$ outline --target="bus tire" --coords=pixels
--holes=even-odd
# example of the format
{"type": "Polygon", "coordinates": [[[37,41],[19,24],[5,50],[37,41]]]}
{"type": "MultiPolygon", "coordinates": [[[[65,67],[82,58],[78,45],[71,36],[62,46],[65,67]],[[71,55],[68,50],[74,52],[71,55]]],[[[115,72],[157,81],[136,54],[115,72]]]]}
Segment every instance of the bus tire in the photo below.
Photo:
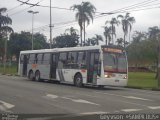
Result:
{"type": "Polygon", "coordinates": [[[103,89],[104,87],[104,85],[98,85],[98,88],[103,89]]]}
{"type": "Polygon", "coordinates": [[[80,87],[84,86],[83,85],[83,81],[82,76],[81,74],[77,74],[76,76],[75,74],[74,81],[75,86],[80,87]]]}
{"type": "Polygon", "coordinates": [[[40,82],[41,80],[40,76],[40,72],[38,71],[36,71],[35,74],[35,81],[36,81],[40,82]]]}
{"type": "Polygon", "coordinates": [[[33,81],[34,79],[34,75],[32,70],[30,70],[28,75],[28,79],[33,81]]]}

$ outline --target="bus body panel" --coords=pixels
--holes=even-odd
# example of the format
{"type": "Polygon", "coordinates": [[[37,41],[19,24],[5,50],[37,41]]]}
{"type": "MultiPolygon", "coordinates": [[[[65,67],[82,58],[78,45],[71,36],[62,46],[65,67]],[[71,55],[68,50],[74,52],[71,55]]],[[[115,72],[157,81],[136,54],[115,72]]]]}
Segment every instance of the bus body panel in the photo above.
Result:
{"type": "Polygon", "coordinates": [[[40,72],[40,75],[41,79],[50,79],[49,75],[50,69],[50,65],[46,65],[34,64],[28,64],[27,69],[28,67],[27,73],[27,77],[28,75],[30,70],[32,70],[34,75],[35,75],[35,72],[38,71],[40,72]]]}
{"type": "Polygon", "coordinates": [[[81,74],[83,79],[83,84],[86,84],[87,82],[87,76],[86,78],[87,74],[87,70],[83,70],[82,68],[82,70],[78,69],[57,69],[57,80],[63,82],[68,82],[74,84],[74,78],[76,75],[77,74],[81,74]]]}

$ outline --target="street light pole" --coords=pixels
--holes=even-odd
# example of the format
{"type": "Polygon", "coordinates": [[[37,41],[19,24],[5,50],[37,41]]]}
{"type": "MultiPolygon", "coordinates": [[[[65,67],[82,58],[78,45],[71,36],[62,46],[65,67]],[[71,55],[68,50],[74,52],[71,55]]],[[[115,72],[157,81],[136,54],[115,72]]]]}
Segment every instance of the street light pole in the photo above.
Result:
{"type": "Polygon", "coordinates": [[[52,11],[51,4],[51,0],[50,1],[50,26],[49,24],[50,30],[50,49],[52,48],[52,44],[51,46],[52,40],[52,11]]]}
{"type": "Polygon", "coordinates": [[[32,51],[34,49],[33,46],[34,42],[33,44],[33,38],[34,40],[33,36],[34,32],[33,33],[34,21],[34,14],[40,13],[38,11],[34,11],[31,10],[27,12],[32,14],[32,51]]]}

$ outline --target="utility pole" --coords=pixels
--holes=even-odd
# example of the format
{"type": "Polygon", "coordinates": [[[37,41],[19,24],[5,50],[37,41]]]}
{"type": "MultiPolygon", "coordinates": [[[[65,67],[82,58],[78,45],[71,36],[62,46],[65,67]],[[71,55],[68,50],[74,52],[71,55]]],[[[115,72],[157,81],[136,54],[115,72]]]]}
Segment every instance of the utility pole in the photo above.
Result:
{"type": "Polygon", "coordinates": [[[50,30],[50,50],[52,47],[52,11],[51,0],[50,1],[50,26],[49,24],[50,30]]]}
{"type": "Polygon", "coordinates": [[[158,36],[158,88],[160,88],[160,33],[158,36]]]}
{"type": "Polygon", "coordinates": [[[34,31],[33,33],[34,23],[34,15],[40,12],[36,11],[33,11],[31,10],[27,12],[32,14],[32,51],[34,49],[33,46],[34,42],[33,44],[34,36],[33,38],[34,31]]]}

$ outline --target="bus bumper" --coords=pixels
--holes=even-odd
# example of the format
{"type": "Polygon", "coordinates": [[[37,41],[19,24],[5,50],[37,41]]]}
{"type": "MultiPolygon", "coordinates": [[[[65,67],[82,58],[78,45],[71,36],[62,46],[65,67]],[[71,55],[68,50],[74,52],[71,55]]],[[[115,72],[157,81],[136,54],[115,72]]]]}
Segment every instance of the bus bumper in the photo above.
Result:
{"type": "Polygon", "coordinates": [[[121,86],[124,87],[122,86],[127,86],[127,84],[128,80],[126,79],[122,79],[108,78],[100,78],[98,79],[97,80],[97,85],[111,86],[121,86]]]}

